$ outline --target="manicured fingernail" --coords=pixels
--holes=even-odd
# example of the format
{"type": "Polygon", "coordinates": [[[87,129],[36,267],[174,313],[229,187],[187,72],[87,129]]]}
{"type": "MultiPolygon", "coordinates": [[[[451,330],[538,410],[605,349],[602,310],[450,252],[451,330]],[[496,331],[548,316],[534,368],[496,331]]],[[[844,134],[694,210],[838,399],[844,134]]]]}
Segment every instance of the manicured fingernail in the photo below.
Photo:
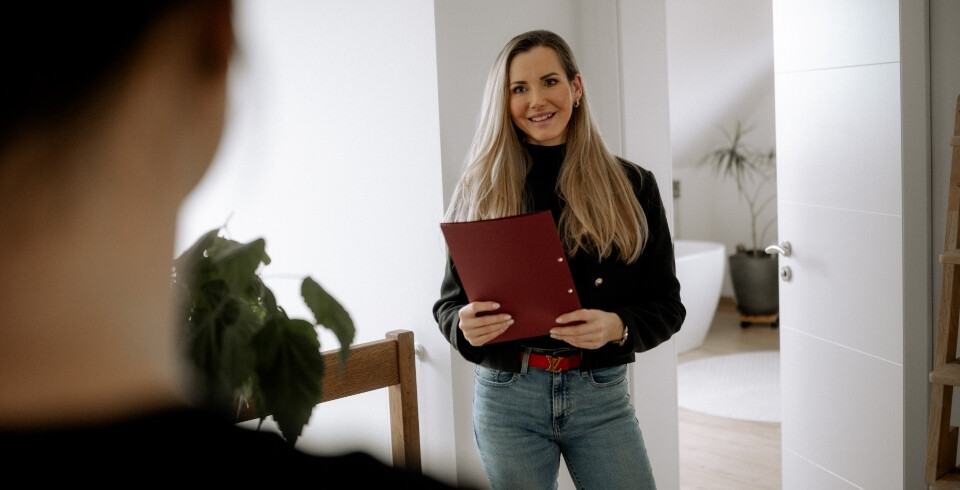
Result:
{"type": "Polygon", "coordinates": [[[498,303],[493,303],[492,307],[495,309],[498,309],[500,306],[500,304],[498,303]]]}
{"type": "Polygon", "coordinates": [[[556,323],[563,323],[562,318],[563,317],[559,317],[555,319],[556,323]]]}

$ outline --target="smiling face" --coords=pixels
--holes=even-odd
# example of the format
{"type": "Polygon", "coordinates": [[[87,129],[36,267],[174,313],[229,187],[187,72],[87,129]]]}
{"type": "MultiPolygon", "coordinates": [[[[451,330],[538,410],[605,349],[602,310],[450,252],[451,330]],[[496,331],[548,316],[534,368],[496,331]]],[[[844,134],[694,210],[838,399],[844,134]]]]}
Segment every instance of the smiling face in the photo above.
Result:
{"type": "Polygon", "coordinates": [[[566,75],[557,53],[551,47],[537,46],[529,50],[516,54],[510,63],[508,73],[510,98],[509,103],[511,118],[516,126],[526,135],[526,140],[529,144],[548,146],[557,145],[566,142],[567,127],[572,115],[574,102],[579,100],[582,95],[582,80],[578,73],[571,81],[566,75]]]}

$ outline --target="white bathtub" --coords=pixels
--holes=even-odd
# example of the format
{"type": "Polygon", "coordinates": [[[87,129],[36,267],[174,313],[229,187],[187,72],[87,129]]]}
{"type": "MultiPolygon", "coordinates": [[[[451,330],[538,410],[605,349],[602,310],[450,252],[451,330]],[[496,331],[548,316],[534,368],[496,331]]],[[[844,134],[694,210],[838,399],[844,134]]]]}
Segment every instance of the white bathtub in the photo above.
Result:
{"type": "Polygon", "coordinates": [[[676,240],[675,248],[677,276],[681,286],[680,297],[686,309],[686,316],[680,331],[675,335],[678,354],[694,349],[702,344],[712,323],[720,297],[726,261],[726,252],[723,244],[716,242],[688,240],[676,240]]]}

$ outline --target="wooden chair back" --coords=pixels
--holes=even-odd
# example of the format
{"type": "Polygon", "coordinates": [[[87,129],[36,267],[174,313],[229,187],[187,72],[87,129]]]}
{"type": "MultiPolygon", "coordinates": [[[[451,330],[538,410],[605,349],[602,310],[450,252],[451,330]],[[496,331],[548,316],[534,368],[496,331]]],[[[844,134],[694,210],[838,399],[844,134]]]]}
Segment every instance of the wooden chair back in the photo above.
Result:
{"type": "MultiPolygon", "coordinates": [[[[393,466],[418,473],[422,472],[421,461],[414,336],[411,330],[395,330],[386,333],[385,339],[352,345],[345,365],[340,365],[339,349],[323,351],[325,366],[320,403],[384,388],[389,390],[390,421],[393,466]]],[[[252,420],[260,417],[254,410],[242,410],[238,421],[252,420]]]]}

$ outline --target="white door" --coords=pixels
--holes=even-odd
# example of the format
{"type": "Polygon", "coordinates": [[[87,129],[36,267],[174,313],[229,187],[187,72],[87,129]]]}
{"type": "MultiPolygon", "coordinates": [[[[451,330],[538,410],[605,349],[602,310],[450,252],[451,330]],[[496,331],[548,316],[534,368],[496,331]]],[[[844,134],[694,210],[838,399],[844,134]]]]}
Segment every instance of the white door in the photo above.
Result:
{"type": "Polygon", "coordinates": [[[775,91],[778,162],[779,241],[791,243],[792,254],[779,257],[780,268],[791,271],[780,285],[783,488],[901,488],[903,480],[903,349],[901,149],[901,88],[898,2],[894,0],[821,1],[797,2],[774,0],[775,91]]]}

